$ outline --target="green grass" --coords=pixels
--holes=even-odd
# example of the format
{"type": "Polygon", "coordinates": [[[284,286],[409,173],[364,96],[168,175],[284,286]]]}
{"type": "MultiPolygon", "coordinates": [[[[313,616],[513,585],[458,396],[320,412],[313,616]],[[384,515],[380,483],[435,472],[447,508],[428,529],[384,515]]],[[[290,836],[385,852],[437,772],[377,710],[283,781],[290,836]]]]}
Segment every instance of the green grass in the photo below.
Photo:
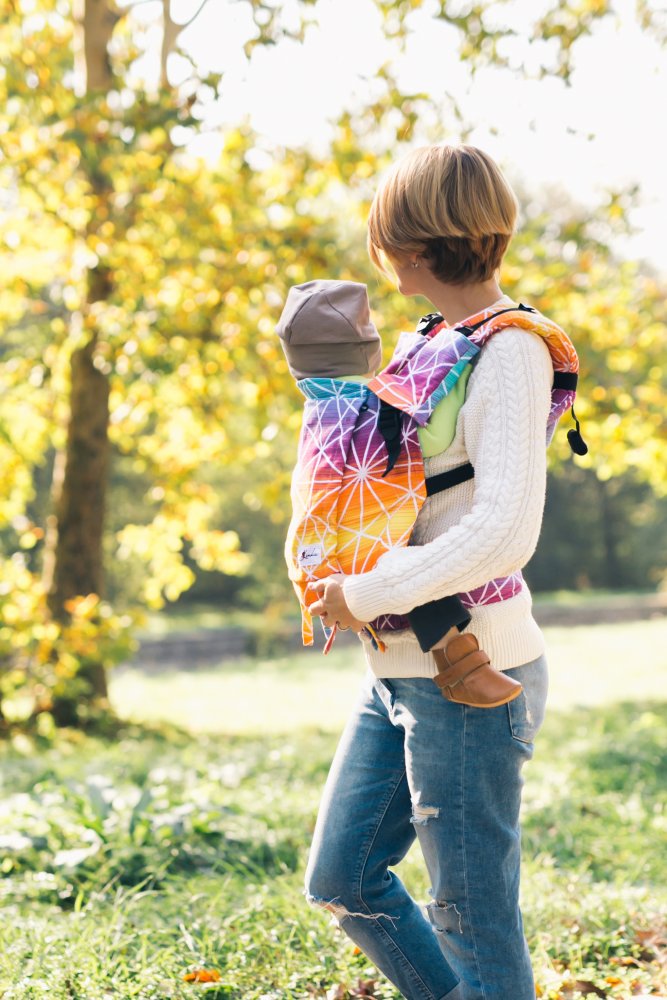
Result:
{"type": "MultiPolygon", "coordinates": [[[[340,649],[326,659],[307,653],[279,661],[223,664],[217,669],[150,677],[122,671],[112,682],[112,697],[119,711],[134,718],[112,742],[64,732],[51,741],[18,736],[0,749],[0,888],[4,913],[0,933],[0,996],[5,1000],[115,1000],[206,996],[271,1000],[349,995],[359,980],[373,980],[375,997],[399,997],[324,913],[307,908],[301,893],[304,867],[320,794],[339,730],[363,671],[357,652],[340,649]],[[211,988],[182,981],[189,967],[215,966],[222,979],[211,988]],[[144,724],[161,716],[173,721],[144,724]]],[[[589,995],[619,998],[667,991],[664,943],[666,930],[667,784],[667,622],[548,630],[551,671],[550,708],[534,760],[526,769],[524,821],[524,914],[541,996],[552,1000],[589,995]]],[[[428,884],[416,846],[398,869],[416,898],[426,902],[428,884]]]]}
{"type": "Polygon", "coordinates": [[[162,719],[185,725],[194,732],[261,733],[288,733],[303,726],[312,726],[332,732],[339,731],[354,700],[363,671],[363,654],[359,648],[334,649],[326,658],[317,652],[301,652],[273,659],[255,658],[223,661],[220,665],[188,671],[172,670],[145,674],[132,668],[119,670],[112,681],[110,692],[112,700],[123,713],[133,718],[155,721],[162,719]]]}
{"type": "MultiPolygon", "coordinates": [[[[364,669],[361,647],[335,648],[326,658],[317,652],[300,652],[274,659],[250,658],[185,672],[174,670],[148,675],[131,668],[120,669],[112,679],[111,698],[126,717],[155,721],[163,718],[198,732],[257,733],[289,733],[302,726],[313,726],[331,732],[339,732],[355,698],[364,669]]],[[[595,706],[623,699],[650,698],[664,692],[667,675],[667,618],[625,624],[545,629],[550,667],[550,707],[567,709],[578,705],[595,706]]]]}

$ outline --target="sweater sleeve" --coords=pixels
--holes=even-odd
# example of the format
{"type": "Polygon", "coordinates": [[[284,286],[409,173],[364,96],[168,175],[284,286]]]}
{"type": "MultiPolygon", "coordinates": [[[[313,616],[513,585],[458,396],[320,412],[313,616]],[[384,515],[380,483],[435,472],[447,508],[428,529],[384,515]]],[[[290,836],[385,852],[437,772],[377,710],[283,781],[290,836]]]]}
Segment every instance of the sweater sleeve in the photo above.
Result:
{"type": "Polygon", "coordinates": [[[368,573],[348,576],[344,583],[344,595],[352,613],[361,621],[371,621],[382,614],[405,614],[413,608],[441,597],[474,589],[499,576],[509,575],[524,566],[533,554],[540,534],[546,487],[546,429],[553,372],[548,347],[536,334],[510,327],[489,340],[469,381],[464,424],[465,447],[475,472],[472,508],[461,520],[432,541],[420,546],[410,546],[388,551],[368,573]]]}

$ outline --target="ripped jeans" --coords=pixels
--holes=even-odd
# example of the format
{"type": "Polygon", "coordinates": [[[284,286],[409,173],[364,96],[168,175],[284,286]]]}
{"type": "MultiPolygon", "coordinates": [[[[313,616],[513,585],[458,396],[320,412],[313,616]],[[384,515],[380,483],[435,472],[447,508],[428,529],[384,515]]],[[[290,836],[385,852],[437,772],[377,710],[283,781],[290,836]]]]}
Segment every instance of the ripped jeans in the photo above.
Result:
{"type": "Polygon", "coordinates": [[[360,697],[341,737],[323,793],[311,848],[304,890],[308,903],[329,908],[340,926],[408,1000],[535,1000],[534,983],[519,904],[521,768],[532,755],[534,737],[543,720],[547,689],[547,662],[544,656],[507,672],[522,682],[525,691],[509,704],[490,709],[471,708],[446,701],[430,677],[377,679],[368,668],[360,697]],[[417,836],[431,883],[429,905],[423,908],[410,896],[399,877],[391,870],[405,855],[417,836]]]}

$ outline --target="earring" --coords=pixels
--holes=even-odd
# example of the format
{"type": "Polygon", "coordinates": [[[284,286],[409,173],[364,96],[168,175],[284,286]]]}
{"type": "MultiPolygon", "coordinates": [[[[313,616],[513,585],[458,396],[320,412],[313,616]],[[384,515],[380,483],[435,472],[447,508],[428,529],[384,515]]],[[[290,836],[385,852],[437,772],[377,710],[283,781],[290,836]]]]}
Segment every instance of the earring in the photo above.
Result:
{"type": "Polygon", "coordinates": [[[412,267],[414,268],[418,268],[419,266],[419,262],[417,261],[413,261],[412,263],[412,267]]]}

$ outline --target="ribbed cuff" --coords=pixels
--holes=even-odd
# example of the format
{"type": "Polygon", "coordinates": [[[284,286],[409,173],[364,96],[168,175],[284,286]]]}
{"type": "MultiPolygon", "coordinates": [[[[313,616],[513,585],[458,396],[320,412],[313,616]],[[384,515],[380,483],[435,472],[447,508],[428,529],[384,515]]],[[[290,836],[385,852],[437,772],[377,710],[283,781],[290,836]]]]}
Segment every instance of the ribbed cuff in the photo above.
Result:
{"type": "Polygon", "coordinates": [[[372,581],[375,574],[371,571],[367,573],[346,576],[343,586],[343,591],[346,602],[351,612],[358,620],[366,623],[371,622],[382,614],[395,613],[403,613],[387,607],[387,589],[385,584],[372,581]]]}

